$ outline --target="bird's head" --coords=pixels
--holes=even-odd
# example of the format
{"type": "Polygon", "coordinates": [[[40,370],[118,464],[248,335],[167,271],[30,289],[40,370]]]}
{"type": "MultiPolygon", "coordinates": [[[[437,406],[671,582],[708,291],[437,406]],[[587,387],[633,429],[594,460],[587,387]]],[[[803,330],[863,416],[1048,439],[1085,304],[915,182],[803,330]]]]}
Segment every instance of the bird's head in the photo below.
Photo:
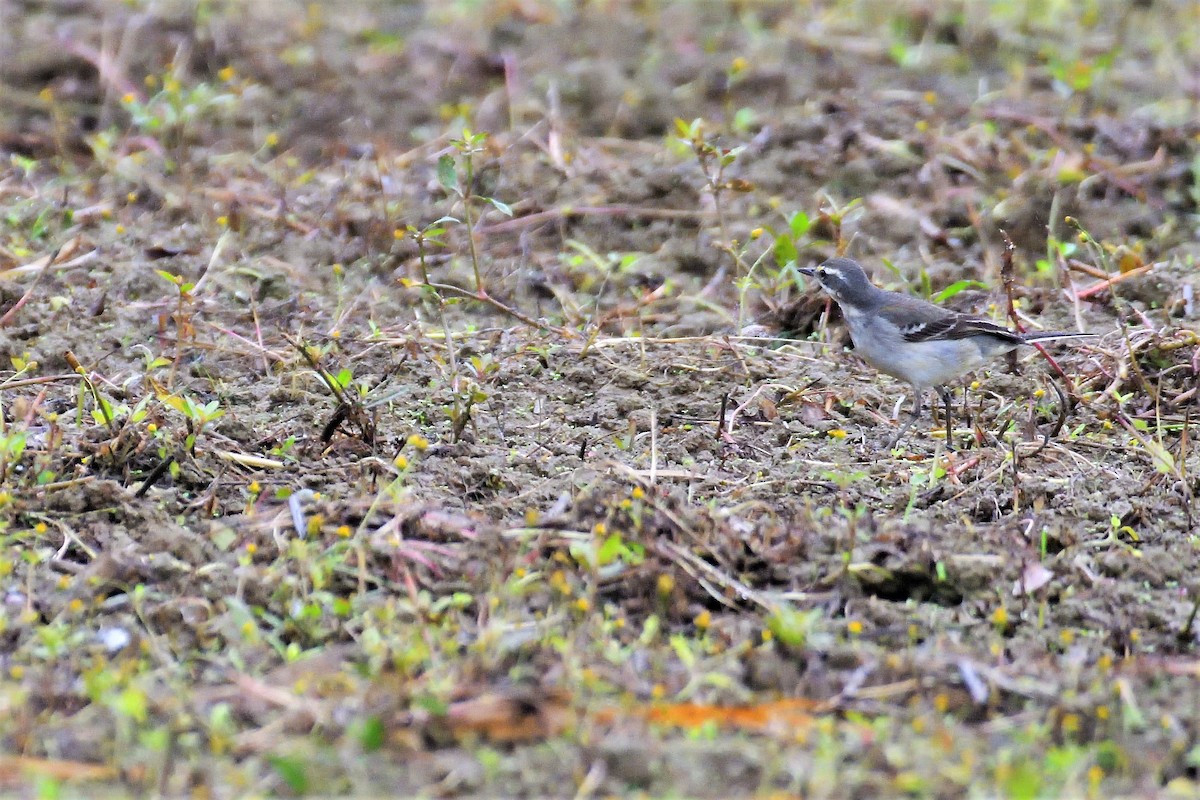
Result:
{"type": "Polygon", "coordinates": [[[823,290],[839,303],[847,302],[860,305],[869,300],[876,289],[871,283],[861,265],[852,259],[839,257],[828,260],[816,267],[801,268],[799,271],[804,275],[815,278],[823,290]]]}

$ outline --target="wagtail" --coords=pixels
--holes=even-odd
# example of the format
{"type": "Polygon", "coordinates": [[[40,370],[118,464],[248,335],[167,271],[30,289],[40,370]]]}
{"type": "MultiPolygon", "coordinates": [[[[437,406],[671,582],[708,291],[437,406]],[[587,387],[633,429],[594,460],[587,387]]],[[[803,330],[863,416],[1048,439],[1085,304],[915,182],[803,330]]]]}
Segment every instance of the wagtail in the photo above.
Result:
{"type": "Polygon", "coordinates": [[[930,388],[936,388],[946,406],[947,443],[951,446],[950,395],[946,383],[979,367],[993,357],[1007,353],[1023,345],[1052,340],[1093,336],[1089,333],[1053,332],[1020,333],[984,319],[959,313],[911,296],[881,289],[871,283],[861,265],[852,259],[837,256],[814,268],[801,268],[800,273],[816,278],[822,289],[838,303],[846,321],[856,354],[878,370],[909,384],[915,393],[913,416],[902,426],[886,449],[892,449],[910,425],[921,416],[923,393],[930,388]]]}

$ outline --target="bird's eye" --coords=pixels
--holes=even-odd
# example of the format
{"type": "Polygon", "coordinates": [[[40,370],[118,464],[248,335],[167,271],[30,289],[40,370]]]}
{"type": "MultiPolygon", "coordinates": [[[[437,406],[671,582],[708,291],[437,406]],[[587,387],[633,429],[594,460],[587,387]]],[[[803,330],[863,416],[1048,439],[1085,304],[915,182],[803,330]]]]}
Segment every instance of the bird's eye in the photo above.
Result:
{"type": "Polygon", "coordinates": [[[828,274],[828,270],[823,267],[818,267],[817,272],[820,277],[826,277],[828,274]]]}

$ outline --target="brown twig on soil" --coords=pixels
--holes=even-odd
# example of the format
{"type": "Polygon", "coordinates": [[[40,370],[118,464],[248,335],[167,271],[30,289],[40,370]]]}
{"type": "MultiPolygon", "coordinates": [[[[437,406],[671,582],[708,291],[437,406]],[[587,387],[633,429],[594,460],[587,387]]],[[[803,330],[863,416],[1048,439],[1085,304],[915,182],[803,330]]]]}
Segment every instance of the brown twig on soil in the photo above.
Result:
{"type": "Polygon", "coordinates": [[[1045,450],[1050,444],[1051,440],[1059,434],[1067,421],[1069,404],[1068,399],[1062,390],[1055,381],[1051,380],[1050,384],[1058,396],[1060,401],[1058,417],[1052,429],[1044,434],[1043,443],[1028,456],[1036,456],[1045,450]]]}
{"type": "Polygon", "coordinates": [[[1148,273],[1153,270],[1155,264],[1148,264],[1117,275],[1107,277],[1103,280],[1077,291],[1075,297],[1080,300],[1090,298],[1107,290],[1119,283],[1148,273]]]}
{"type": "Polygon", "coordinates": [[[1184,424],[1181,432],[1178,465],[1180,489],[1183,500],[1184,509],[1188,530],[1194,529],[1192,510],[1192,491],[1187,472],[1187,463],[1191,410],[1192,406],[1188,405],[1185,414],[1184,424]]]}
{"type": "Polygon", "coordinates": [[[507,305],[484,291],[473,291],[450,284],[428,282],[422,284],[438,291],[445,292],[464,298],[482,302],[523,323],[532,327],[568,338],[576,338],[578,334],[574,331],[549,324],[535,319],[507,305]]]}
{"type": "Polygon", "coordinates": [[[319,359],[303,344],[284,333],[282,338],[298,351],[329,390],[339,404],[333,415],[322,431],[322,441],[327,442],[332,438],[333,433],[342,422],[349,421],[356,425],[359,429],[361,440],[370,445],[374,446],[376,439],[376,429],[375,422],[358,399],[349,395],[320,363],[319,359]]]}
{"type": "Polygon", "coordinates": [[[22,296],[0,319],[0,328],[7,327],[15,318],[18,312],[30,299],[43,278],[58,257],[62,247],[54,249],[46,259],[46,263],[39,269],[33,281],[22,296]]]}
{"type": "MultiPolygon", "coordinates": [[[[1020,319],[1015,307],[1014,294],[1015,282],[1013,260],[1015,245],[1007,231],[1001,230],[1005,243],[1005,248],[1001,266],[1002,285],[1007,301],[1007,315],[1018,332],[1024,333],[1026,329],[1020,319]]],[[[1037,342],[1029,342],[1046,360],[1054,371],[1062,378],[1068,393],[1073,398],[1078,399],[1073,382],[1063,369],[1041,344],[1037,342]]]]}
{"type": "Polygon", "coordinates": [[[79,379],[78,374],[63,374],[13,380],[0,383],[0,389],[9,390],[29,386],[49,383],[69,381],[73,382],[79,379]]]}
{"type": "Polygon", "coordinates": [[[142,498],[148,491],[169,468],[172,463],[176,460],[176,454],[170,454],[163,459],[155,467],[135,492],[133,496],[136,498],[142,498]]]}
{"type": "Polygon", "coordinates": [[[739,607],[715,588],[719,586],[731,591],[737,596],[751,602],[767,611],[773,611],[774,607],[759,593],[732,576],[724,573],[686,548],[664,539],[658,539],[652,543],[653,549],[697,581],[714,600],[735,610],[739,607]]]}
{"type": "Polygon", "coordinates": [[[643,219],[701,219],[711,216],[711,212],[683,209],[665,209],[625,205],[597,206],[569,206],[557,209],[551,209],[505,220],[478,229],[479,235],[484,235],[522,229],[545,222],[567,219],[574,217],[588,217],[592,216],[643,219]]]}
{"type": "Polygon", "coordinates": [[[1103,270],[1092,265],[1074,258],[1066,259],[1066,266],[1068,270],[1080,272],[1102,280],[1106,280],[1112,276],[1103,270]]]}

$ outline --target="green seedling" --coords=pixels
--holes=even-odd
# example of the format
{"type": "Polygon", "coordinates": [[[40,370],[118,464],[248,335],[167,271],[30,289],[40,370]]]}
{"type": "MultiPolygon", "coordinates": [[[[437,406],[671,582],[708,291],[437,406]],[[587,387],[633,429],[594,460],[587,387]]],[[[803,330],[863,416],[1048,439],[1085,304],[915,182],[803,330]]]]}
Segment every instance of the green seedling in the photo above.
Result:
{"type": "Polygon", "coordinates": [[[461,138],[451,139],[451,145],[458,155],[443,154],[438,160],[437,175],[440,183],[446,191],[461,202],[469,246],[469,250],[474,276],[476,293],[482,296],[486,294],[482,277],[481,262],[474,236],[475,219],[472,206],[476,201],[488,204],[510,218],[513,213],[511,207],[495,198],[475,194],[476,168],[476,158],[483,152],[488,136],[487,132],[474,132],[464,128],[461,138]]]}
{"type": "Polygon", "coordinates": [[[172,394],[161,394],[158,399],[165,405],[183,416],[188,424],[189,432],[185,440],[185,449],[189,452],[194,454],[195,443],[205,428],[225,414],[218,400],[213,400],[206,403],[200,403],[187,396],[172,394]]]}

